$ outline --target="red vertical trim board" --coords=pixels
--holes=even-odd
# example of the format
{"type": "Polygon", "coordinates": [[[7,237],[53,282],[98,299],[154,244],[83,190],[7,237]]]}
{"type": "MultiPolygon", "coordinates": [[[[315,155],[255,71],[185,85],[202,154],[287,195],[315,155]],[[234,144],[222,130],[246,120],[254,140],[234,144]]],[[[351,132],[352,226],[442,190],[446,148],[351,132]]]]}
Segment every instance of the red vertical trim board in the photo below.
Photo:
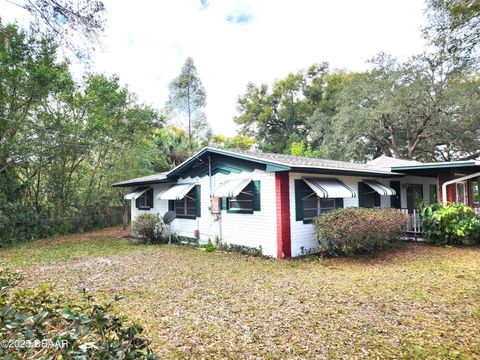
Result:
{"type": "Polygon", "coordinates": [[[289,177],[289,172],[275,172],[276,194],[276,212],[277,234],[277,258],[287,258],[291,257],[291,238],[290,215],[289,177]]]}

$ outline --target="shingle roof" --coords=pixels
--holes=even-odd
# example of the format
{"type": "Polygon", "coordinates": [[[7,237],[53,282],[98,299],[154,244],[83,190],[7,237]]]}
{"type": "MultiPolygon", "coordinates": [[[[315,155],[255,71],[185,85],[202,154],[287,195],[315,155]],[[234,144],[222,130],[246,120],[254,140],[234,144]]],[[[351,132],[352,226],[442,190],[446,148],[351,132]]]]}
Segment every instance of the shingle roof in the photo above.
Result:
{"type": "Polygon", "coordinates": [[[113,186],[130,186],[143,185],[157,183],[166,183],[175,181],[167,177],[175,178],[179,170],[182,169],[197,158],[208,152],[216,153],[234,157],[240,157],[247,160],[278,166],[284,167],[286,171],[294,170],[296,171],[309,170],[314,173],[317,169],[320,174],[323,171],[335,172],[354,175],[358,173],[363,175],[396,176],[402,176],[403,174],[392,172],[389,167],[384,167],[372,164],[331,160],[288,155],[249,150],[235,149],[228,149],[213,147],[206,147],[169,172],[165,172],[114,183],[113,186]]]}
{"type": "Polygon", "coordinates": [[[390,173],[392,172],[378,166],[372,165],[367,163],[349,162],[306,157],[264,152],[258,151],[235,149],[227,149],[212,147],[208,147],[208,148],[227,153],[237,154],[262,160],[292,167],[300,167],[323,168],[345,170],[351,170],[386,173],[390,173]]]}

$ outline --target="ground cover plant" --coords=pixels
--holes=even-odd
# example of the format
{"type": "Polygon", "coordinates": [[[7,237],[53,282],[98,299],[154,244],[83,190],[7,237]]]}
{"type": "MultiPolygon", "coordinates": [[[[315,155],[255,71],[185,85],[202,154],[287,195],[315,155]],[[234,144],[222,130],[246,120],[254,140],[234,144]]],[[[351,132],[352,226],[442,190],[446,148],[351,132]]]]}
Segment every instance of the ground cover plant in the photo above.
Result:
{"type": "Polygon", "coordinates": [[[29,288],[44,282],[55,282],[58,290],[69,294],[78,294],[77,288],[84,287],[98,299],[110,299],[118,293],[125,298],[116,305],[118,313],[127,313],[129,318],[142,324],[145,337],[152,341],[152,348],[162,358],[186,358],[190,357],[219,358],[403,358],[480,358],[480,286],[478,279],[480,268],[480,247],[445,247],[414,243],[400,243],[373,257],[339,258],[322,259],[310,257],[305,259],[282,261],[218,251],[208,253],[192,246],[172,245],[137,245],[119,237],[129,234],[115,228],[92,233],[35,241],[19,247],[11,247],[0,250],[0,261],[6,266],[20,270],[25,275],[18,288],[29,288]]]}

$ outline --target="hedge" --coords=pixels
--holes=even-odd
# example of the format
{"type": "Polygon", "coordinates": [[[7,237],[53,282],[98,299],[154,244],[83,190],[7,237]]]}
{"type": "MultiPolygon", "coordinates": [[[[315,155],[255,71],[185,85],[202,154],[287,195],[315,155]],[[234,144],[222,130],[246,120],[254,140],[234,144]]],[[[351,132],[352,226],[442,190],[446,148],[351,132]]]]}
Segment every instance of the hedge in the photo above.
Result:
{"type": "Polygon", "coordinates": [[[382,249],[395,242],[399,241],[406,228],[408,219],[407,215],[395,209],[342,208],[333,210],[325,213],[314,219],[314,224],[319,244],[319,248],[321,252],[336,255],[341,254],[349,256],[354,254],[369,253],[382,249]]]}

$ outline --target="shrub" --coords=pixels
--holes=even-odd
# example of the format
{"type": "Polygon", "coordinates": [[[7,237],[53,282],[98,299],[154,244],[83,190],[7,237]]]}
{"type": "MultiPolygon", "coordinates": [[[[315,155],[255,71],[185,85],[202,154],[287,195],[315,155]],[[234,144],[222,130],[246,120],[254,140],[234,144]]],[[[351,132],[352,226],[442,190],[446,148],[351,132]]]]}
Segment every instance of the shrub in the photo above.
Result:
{"type": "Polygon", "coordinates": [[[148,213],[138,215],[133,223],[132,227],[133,235],[139,238],[141,242],[148,243],[164,243],[168,242],[168,236],[166,227],[163,221],[159,216],[148,213]]]}
{"type": "Polygon", "coordinates": [[[445,205],[439,204],[434,204],[429,206],[425,206],[420,209],[420,214],[422,229],[425,238],[428,242],[438,244],[463,244],[478,243],[480,240],[480,218],[477,217],[473,209],[463,204],[449,203],[445,205]]]}
{"type": "Polygon", "coordinates": [[[314,224],[319,242],[320,251],[332,254],[343,254],[348,256],[361,253],[370,253],[384,248],[390,244],[399,240],[406,227],[407,221],[407,216],[395,209],[344,208],[346,209],[338,209],[325,213],[314,219],[314,224]]]}
{"type": "Polygon", "coordinates": [[[126,317],[111,314],[113,302],[96,303],[92,297],[84,292],[82,300],[67,300],[50,286],[42,285],[32,290],[22,290],[14,289],[21,279],[19,274],[0,269],[0,337],[4,346],[0,347],[0,357],[11,359],[36,358],[63,359],[154,359],[155,357],[149,347],[149,342],[141,336],[142,328],[137,324],[126,325],[126,317]]]}
{"type": "Polygon", "coordinates": [[[210,240],[209,240],[207,244],[204,247],[205,251],[208,252],[213,252],[215,249],[215,247],[210,240]]]}

